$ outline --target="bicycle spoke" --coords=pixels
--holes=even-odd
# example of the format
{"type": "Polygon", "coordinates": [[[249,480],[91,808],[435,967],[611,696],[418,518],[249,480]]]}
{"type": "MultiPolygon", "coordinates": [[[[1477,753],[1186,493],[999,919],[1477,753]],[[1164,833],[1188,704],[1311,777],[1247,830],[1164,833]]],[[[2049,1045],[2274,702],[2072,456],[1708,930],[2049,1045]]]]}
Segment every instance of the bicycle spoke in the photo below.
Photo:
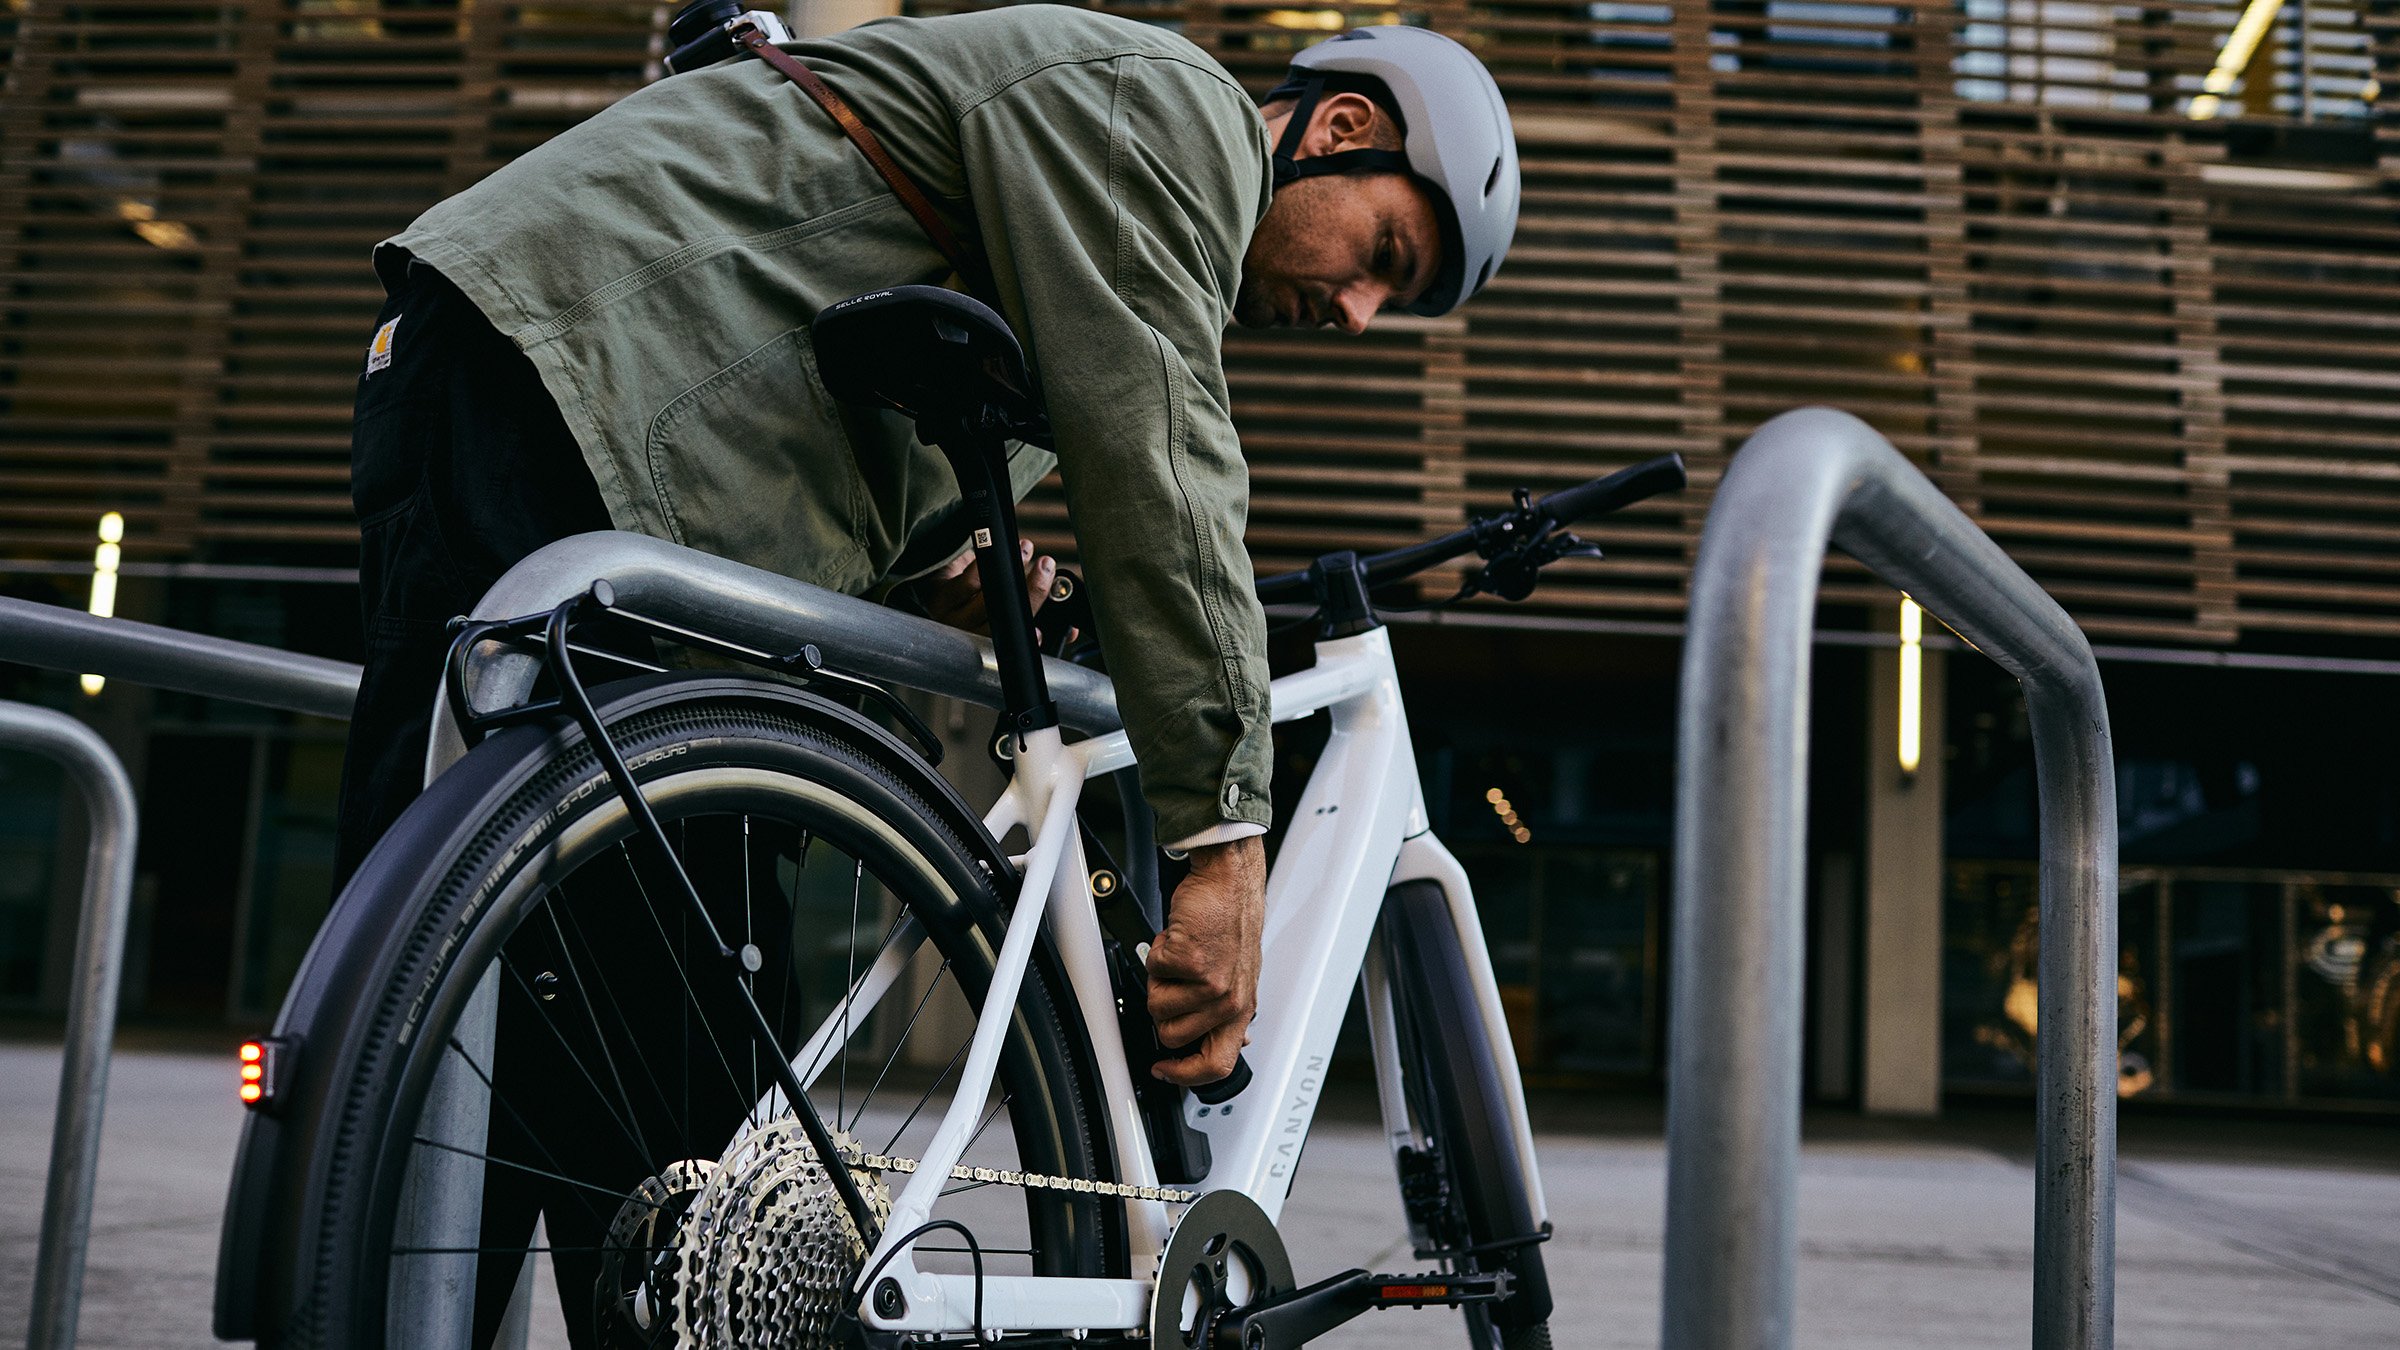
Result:
{"type": "MultiPolygon", "coordinates": [[[[834,1056],[843,1052],[845,1041],[828,1037],[826,1043],[814,1054],[809,1057],[809,1063],[798,1075],[803,1083],[812,1083],[834,1056]]],[[[870,971],[889,952],[909,917],[906,909],[896,914],[878,947],[875,958],[868,963],[870,971]]],[[[853,990],[845,993],[843,1006],[840,1012],[845,1037],[849,1010],[848,1000],[855,994],[853,990]]],[[[813,1034],[808,1039],[811,1043],[818,1038],[813,1034]]],[[[824,1029],[821,1025],[817,1032],[822,1033],[824,1029]]]]}
{"type": "MultiPolygon", "coordinates": [[[[725,1074],[729,1089],[739,1096],[741,1079],[735,1072],[722,1044],[718,1039],[678,954],[678,949],[668,937],[638,872],[633,872],[635,888],[642,899],[687,999],[685,1045],[689,1044],[688,1030],[691,1012],[696,1011],[702,1013],[702,1028],[725,1074]]],[[[690,1118],[688,1070],[689,1056],[685,1056],[687,1067],[685,1095],[685,1119],[690,1118]]],[[[632,865],[629,853],[621,843],[619,848],[630,871],[632,865]]],[[[745,1114],[756,1098],[743,1102],[745,1114]]],[[[685,930],[688,939],[688,922],[685,930]]]]}
{"type": "Polygon", "coordinates": [[[553,905],[551,895],[545,895],[540,903],[558,943],[561,956],[570,977],[574,980],[577,1000],[582,1004],[601,1055],[624,1108],[627,1123],[633,1132],[645,1162],[652,1162],[655,1158],[640,1127],[639,1118],[609,1046],[609,1039],[602,1031],[589,994],[589,988],[578,968],[553,905]]]}
{"type": "Polygon", "coordinates": [[[940,1075],[929,1086],[887,1143],[881,1152],[889,1154],[934,1093],[963,1060],[972,1044],[972,1033],[967,1040],[963,1041],[940,1075]]]}
{"type": "MultiPolygon", "coordinates": [[[[484,1085],[494,1103],[504,1110],[551,1167],[563,1170],[563,1166],[526,1120],[499,1089],[490,1074],[481,1067],[454,1035],[448,1045],[484,1085]]],[[[605,1226],[609,1220],[579,1190],[574,1196],[595,1222],[605,1226]]]]}
{"type": "Polygon", "coordinates": [[[519,1162],[501,1158],[494,1155],[419,1135],[411,1139],[415,1144],[482,1161],[488,1166],[503,1167],[607,1195],[621,1204],[631,1204],[664,1212],[664,1207],[639,1196],[519,1162]]]}
{"type": "Polygon", "coordinates": [[[522,1246],[493,1247],[489,1246],[416,1246],[391,1248],[391,1255],[441,1255],[492,1254],[513,1256],[521,1253],[636,1254],[650,1255],[669,1249],[664,1245],[650,1247],[630,1246],[566,1246],[529,1244],[522,1246]]]}
{"type": "MultiPolygon", "coordinates": [[[[751,824],[749,814],[741,816],[742,843],[743,940],[745,948],[754,949],[753,902],[751,891],[751,824]]],[[[757,1055],[748,1056],[751,1071],[750,1100],[754,1103],[759,1100],[758,1070],[757,1055]]],[[[745,970],[742,981],[755,997],[754,974],[745,970]]]]}
{"type": "Polygon", "coordinates": [[[617,1124],[645,1168],[650,1165],[650,1154],[630,1122],[618,1116],[608,1100],[606,1092],[575,1051],[544,1006],[538,993],[503,952],[498,963],[522,991],[558,1044],[563,1057],[574,1067],[591,1089],[599,1106],[617,1124]]]}
{"type": "Polygon", "coordinates": [[[848,966],[844,983],[843,1028],[839,1043],[836,1122],[842,1118],[845,1101],[851,1012],[854,1001],[847,994],[856,986],[856,935],[863,881],[864,864],[862,859],[856,862],[847,941],[846,959],[848,966]]]}
{"type": "Polygon", "coordinates": [[[846,1129],[854,1129],[865,1114],[875,1094],[896,1062],[909,1037],[935,991],[950,969],[950,961],[945,959],[902,1030],[890,1054],[862,1100],[861,1106],[846,1129]]]}
{"type": "MultiPolygon", "coordinates": [[[[625,1006],[615,993],[596,948],[570,911],[553,911],[554,920],[562,922],[573,942],[583,947],[585,957],[598,980],[600,991],[625,1035],[625,1040],[635,1061],[662,1103],[668,1096],[643,1050],[641,1039],[625,1012],[625,1006]]],[[[553,887],[554,893],[563,893],[563,887],[553,887]]]]}
{"type": "Polygon", "coordinates": [[[1004,1093],[988,1112],[970,1136],[966,1144],[961,1151],[962,1158],[1012,1100],[1014,1093],[1004,1093]]]}

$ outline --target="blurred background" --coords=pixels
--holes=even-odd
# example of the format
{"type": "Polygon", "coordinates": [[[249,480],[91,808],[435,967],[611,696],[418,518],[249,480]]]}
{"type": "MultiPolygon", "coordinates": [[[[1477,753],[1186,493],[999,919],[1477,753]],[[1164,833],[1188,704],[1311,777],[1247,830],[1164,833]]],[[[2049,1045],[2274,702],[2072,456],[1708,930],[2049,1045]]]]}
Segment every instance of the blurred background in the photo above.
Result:
{"type": "MultiPolygon", "coordinates": [[[[1422,23],[1474,45],[1512,100],[1527,177],[1523,227],[1505,272],[1457,316],[1381,321],[1367,338],[1232,333],[1225,353],[1254,482],[1250,543],[1262,570],[1452,529],[1470,512],[1676,450],[1695,485],[1593,530],[1608,560],[1552,570],[1531,604],[1394,620],[1435,826],[1470,863],[1528,1079],[1555,1089],[1654,1093],[1661,1084],[1673,719],[1687,571],[1713,483],[1750,429],[1788,406],[1830,402],[1873,422],[2054,592],[2100,646],[2117,738],[2124,856],[2120,1091],[2135,1102],[2344,1114],[2400,1109],[2400,338],[2400,5],[2387,0],[1502,1],[1305,9],[1139,1],[1105,7],[1181,31],[1262,92],[1297,48],[1356,23],[1422,23]]],[[[430,205],[655,77],[670,8],[648,4],[259,0],[0,0],[0,593],[84,608],[110,514],[119,518],[116,614],[353,661],[360,655],[346,419],[379,297],[367,250],[430,205]]],[[[1979,1097],[2029,1096],[2035,903],[2031,741],[2012,681],[1839,557],[1828,564],[1814,688],[1807,1086],[1821,1105],[1914,1116],[1979,1097]]],[[[68,708],[104,732],[144,793],[127,1025],[218,1034],[268,1020],[327,905],[341,725],[5,664],[0,696],[68,708]]],[[[80,809],[45,762],[0,753],[0,1017],[38,1031],[64,1005],[82,848],[80,809]]],[[[802,0],[796,26],[822,32],[896,10],[875,0],[802,0]]],[[[1026,510],[1031,534],[1073,554],[1063,502],[1047,488],[1026,510]]],[[[1292,798],[1315,750],[1305,723],[1281,739],[1279,797],[1292,798]]]]}

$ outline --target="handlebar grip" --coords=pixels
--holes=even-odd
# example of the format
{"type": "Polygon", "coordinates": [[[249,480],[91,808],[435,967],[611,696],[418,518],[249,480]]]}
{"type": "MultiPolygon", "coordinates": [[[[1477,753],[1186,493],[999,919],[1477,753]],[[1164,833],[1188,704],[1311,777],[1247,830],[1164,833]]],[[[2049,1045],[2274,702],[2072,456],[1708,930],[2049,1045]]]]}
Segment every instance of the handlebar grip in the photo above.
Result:
{"type": "Polygon", "coordinates": [[[1643,462],[1607,476],[1544,496],[1537,504],[1538,511],[1560,526],[1610,512],[1650,497],[1683,489],[1688,478],[1680,455],[1670,454],[1643,462]]]}
{"type": "Polygon", "coordinates": [[[1220,1105],[1238,1095],[1249,1086],[1253,1075],[1245,1056],[1238,1056],[1236,1064],[1228,1076],[1216,1082],[1191,1089],[1192,1094],[1202,1102],[1212,1106],[1220,1105]]]}

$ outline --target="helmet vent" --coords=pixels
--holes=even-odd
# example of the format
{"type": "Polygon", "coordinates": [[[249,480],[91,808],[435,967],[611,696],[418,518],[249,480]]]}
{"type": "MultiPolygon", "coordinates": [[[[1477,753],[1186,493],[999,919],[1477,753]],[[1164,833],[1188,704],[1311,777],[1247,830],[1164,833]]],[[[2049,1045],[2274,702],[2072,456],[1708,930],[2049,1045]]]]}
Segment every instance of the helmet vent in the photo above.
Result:
{"type": "Polygon", "coordinates": [[[1493,162],[1482,194],[1487,198],[1492,194],[1500,176],[1502,165],[1501,159],[1496,156],[1493,162]]]}
{"type": "Polygon", "coordinates": [[[1492,260],[1487,259],[1481,269],[1473,291],[1480,291],[1488,281],[1492,273],[1494,264],[1492,260]]]}

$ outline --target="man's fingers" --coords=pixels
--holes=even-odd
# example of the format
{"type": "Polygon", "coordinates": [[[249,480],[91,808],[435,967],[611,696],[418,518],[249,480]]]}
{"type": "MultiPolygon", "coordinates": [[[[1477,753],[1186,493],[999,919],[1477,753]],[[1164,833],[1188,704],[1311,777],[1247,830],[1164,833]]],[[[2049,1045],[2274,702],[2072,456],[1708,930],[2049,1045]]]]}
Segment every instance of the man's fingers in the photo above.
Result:
{"type": "Polygon", "coordinates": [[[1153,1066],[1154,1075],[1168,1082],[1187,1087],[1203,1086],[1223,1079],[1233,1072],[1244,1038],[1239,1028],[1225,1028],[1207,1038],[1194,1054],[1160,1061],[1153,1066]]]}
{"type": "Polygon", "coordinates": [[[1057,563],[1055,559],[1046,555],[1032,561],[1026,568],[1026,585],[1030,608],[1037,614],[1048,599],[1057,572],[1057,563]]]}
{"type": "Polygon", "coordinates": [[[1153,977],[1147,1002],[1153,1020],[1162,1023],[1194,1014],[1214,1012],[1219,1014],[1218,1020],[1235,1009],[1229,990],[1199,982],[1161,981],[1153,977]]]}
{"type": "Polygon", "coordinates": [[[1179,1049],[1200,1042],[1226,1025],[1248,1020],[1237,1015],[1233,1008],[1202,1010],[1158,1021],[1157,1026],[1160,1043],[1168,1049],[1179,1049]]]}

